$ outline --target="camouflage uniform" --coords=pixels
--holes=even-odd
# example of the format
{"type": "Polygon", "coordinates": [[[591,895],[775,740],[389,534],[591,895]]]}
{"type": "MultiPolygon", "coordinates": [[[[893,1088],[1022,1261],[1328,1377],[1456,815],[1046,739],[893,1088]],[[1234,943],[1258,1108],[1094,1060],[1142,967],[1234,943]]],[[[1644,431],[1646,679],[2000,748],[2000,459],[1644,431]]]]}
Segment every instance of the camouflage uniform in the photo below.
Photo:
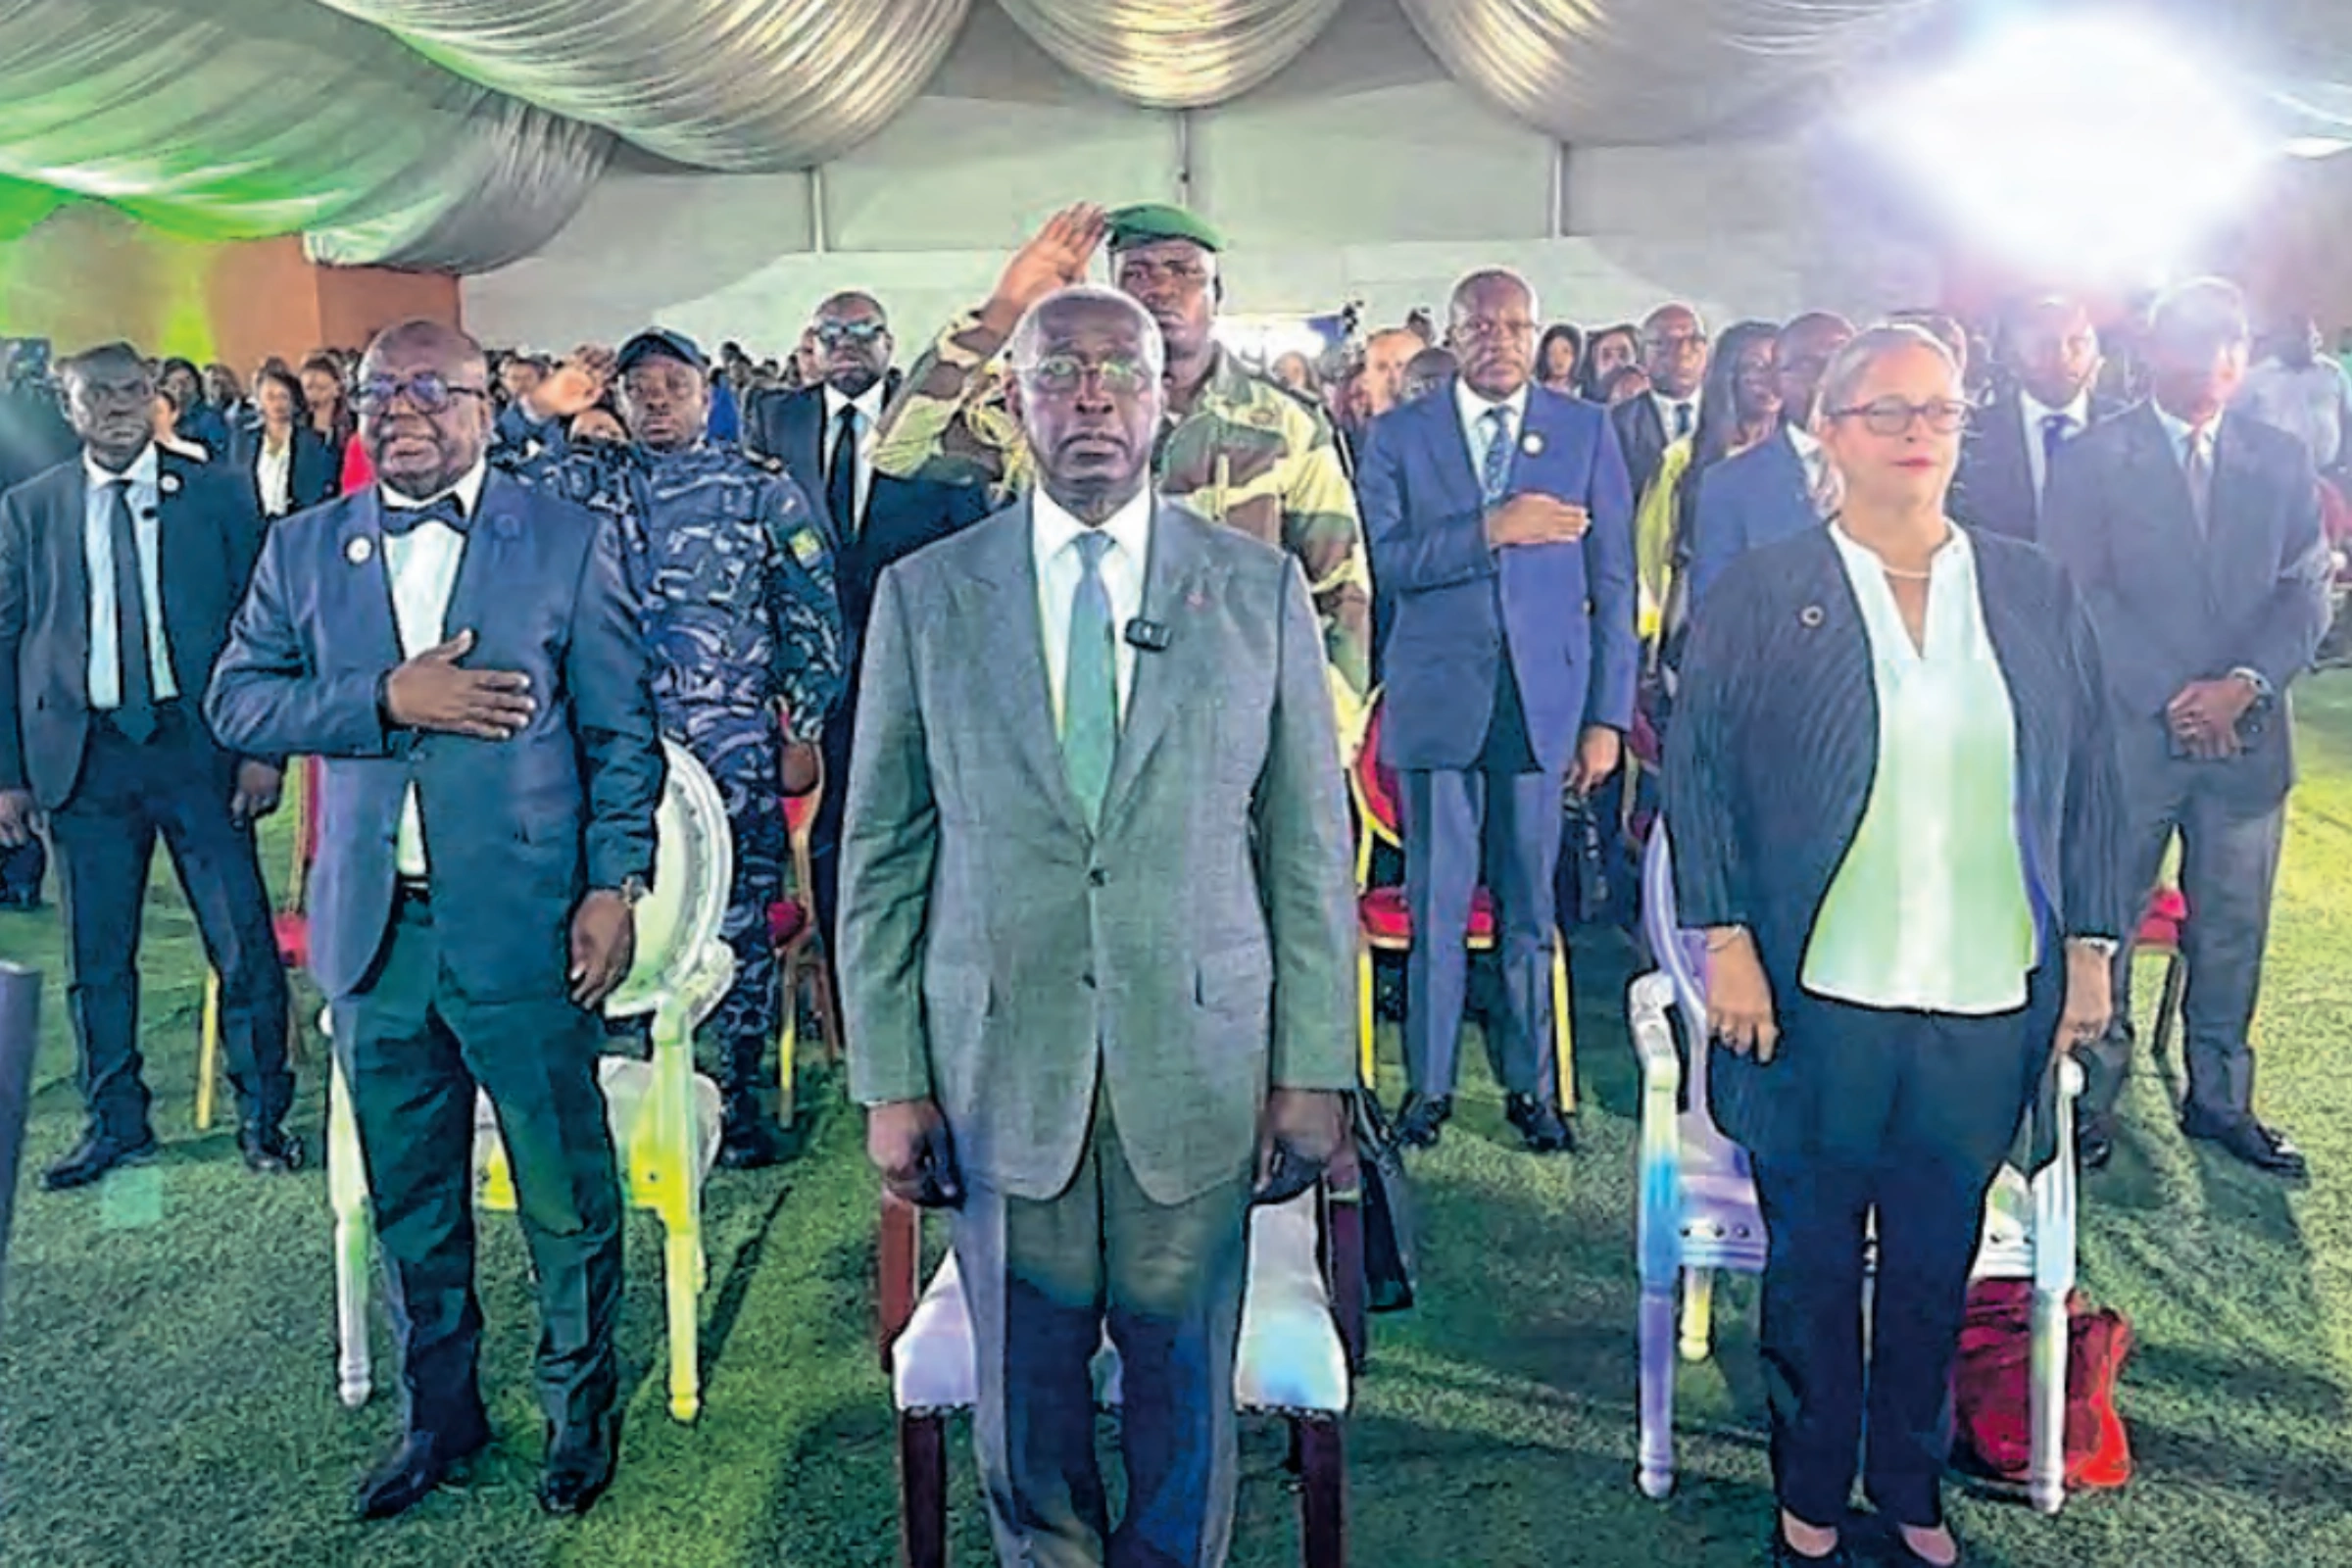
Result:
{"type": "Polygon", "coordinates": [[[731,1100],[750,1096],[760,1081],[766,1045],[777,1038],[782,1000],[767,912],[784,895],[790,842],[782,808],[780,712],[792,738],[814,742],[843,688],[844,639],[829,546],[801,488],[778,466],[708,439],[680,452],[565,446],[559,434],[522,431],[510,419],[502,421],[501,466],[617,519],[653,664],[653,687],[663,735],[684,745],[707,767],[725,802],[736,864],[722,932],[736,958],[736,980],[708,1024],[724,1049],[722,1080],[731,1100]]]}
{"type": "MultiPolygon", "coordinates": [[[[1325,416],[1288,390],[1248,371],[1221,349],[1190,412],[1164,424],[1155,449],[1155,485],[1162,498],[1288,551],[1299,561],[1314,598],[1334,672],[1359,697],[1369,685],[1371,583],[1355,502],[1325,416]]],[[[1003,343],[974,311],[952,321],[915,365],[880,423],[874,455],[875,470],[906,479],[991,486],[1001,503],[1027,493],[1036,472],[1019,426],[1005,403],[1002,373],[991,368],[1003,343]]]]}

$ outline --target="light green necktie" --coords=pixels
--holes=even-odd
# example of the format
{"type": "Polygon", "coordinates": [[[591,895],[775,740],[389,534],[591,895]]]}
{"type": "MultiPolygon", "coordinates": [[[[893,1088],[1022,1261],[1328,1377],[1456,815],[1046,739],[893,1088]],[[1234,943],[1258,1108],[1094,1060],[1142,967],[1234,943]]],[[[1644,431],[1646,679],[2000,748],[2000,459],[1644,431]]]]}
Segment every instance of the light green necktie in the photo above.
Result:
{"type": "Polygon", "coordinates": [[[1090,530],[1075,541],[1083,565],[1070,612],[1061,739],[1066,775],[1091,827],[1099,823],[1116,746],[1115,632],[1109,596],[1101,574],[1102,558],[1114,541],[1105,534],[1090,530]]]}

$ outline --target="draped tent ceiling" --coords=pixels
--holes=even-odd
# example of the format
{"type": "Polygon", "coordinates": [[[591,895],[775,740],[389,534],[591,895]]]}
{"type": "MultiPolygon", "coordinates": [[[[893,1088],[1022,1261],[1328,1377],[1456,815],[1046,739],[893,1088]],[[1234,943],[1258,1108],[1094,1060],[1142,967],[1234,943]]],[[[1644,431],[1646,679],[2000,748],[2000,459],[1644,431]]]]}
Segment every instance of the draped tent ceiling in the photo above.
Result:
{"type": "MultiPolygon", "coordinates": [[[[925,87],[975,4],[998,5],[1051,56],[1098,89],[1156,110],[1207,107],[1249,91],[1297,59],[1346,0],[0,0],[0,243],[17,236],[67,199],[102,199],[168,229],[224,239],[300,232],[317,260],[478,273],[531,254],[571,218],[620,143],[686,167],[736,173],[806,169],[837,156],[882,127],[925,87]]],[[[1511,114],[1570,144],[1693,140],[1793,97],[1826,98],[1851,69],[1987,9],[1972,0],[1400,0],[1415,29],[1453,74],[1511,114]]],[[[2227,47],[2282,131],[2334,134],[2351,121],[2352,8],[2283,0],[2139,0],[2227,47]]]]}

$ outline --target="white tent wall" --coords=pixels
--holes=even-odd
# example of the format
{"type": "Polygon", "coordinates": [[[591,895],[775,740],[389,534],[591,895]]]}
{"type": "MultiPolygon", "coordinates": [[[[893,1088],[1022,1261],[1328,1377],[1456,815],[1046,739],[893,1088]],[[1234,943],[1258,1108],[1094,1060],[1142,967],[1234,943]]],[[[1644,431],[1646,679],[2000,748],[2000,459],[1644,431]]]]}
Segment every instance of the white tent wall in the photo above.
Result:
{"type": "Polygon", "coordinates": [[[983,298],[1009,249],[1054,207],[1075,200],[1185,200],[1228,233],[1227,310],[1251,316],[1321,313],[1361,298],[1370,322],[1396,321],[1413,305],[1441,306],[1453,280],[1477,265],[1516,266],[1537,284],[1545,314],[1593,323],[1632,317],[1667,296],[1692,299],[1717,319],[1825,306],[1863,314],[1936,297],[1934,266],[1880,233],[1821,178],[1800,143],[1561,148],[1453,82],[1392,3],[1348,5],[1327,32],[1279,77],[1238,100],[1184,116],[1135,109],[1087,85],[1047,57],[993,7],[981,7],[928,90],[873,140],[811,174],[723,175],[614,167],[565,231],[530,259],[465,283],[467,323],[487,341],[559,348],[580,340],[612,341],[651,321],[780,354],[824,294],[845,286],[868,287],[889,306],[906,353],[951,314],[983,298]]]}

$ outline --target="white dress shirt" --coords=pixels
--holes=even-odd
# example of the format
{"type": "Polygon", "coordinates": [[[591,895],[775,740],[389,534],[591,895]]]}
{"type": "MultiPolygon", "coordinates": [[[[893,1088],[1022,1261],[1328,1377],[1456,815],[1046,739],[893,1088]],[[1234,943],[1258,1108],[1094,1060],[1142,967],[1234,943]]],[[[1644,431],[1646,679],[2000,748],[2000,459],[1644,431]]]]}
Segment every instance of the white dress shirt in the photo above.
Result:
{"type": "Polygon", "coordinates": [[[2088,428],[2090,417],[2090,394],[2087,386],[2072,403],[2063,408],[2050,408],[2020,387],[2019,406],[2026,436],[2026,450],[2034,494],[2037,508],[2045,492],[2047,479],[2046,422],[2051,416],[2063,416],[2072,421],[2067,438],[2071,440],[2082,435],[2088,428]]]}
{"type": "Polygon", "coordinates": [[[835,448],[839,442],[841,410],[846,407],[857,410],[855,424],[857,439],[855,447],[856,470],[853,479],[853,517],[861,521],[864,515],[874,473],[875,433],[886,385],[881,379],[854,400],[845,397],[828,383],[822,391],[825,424],[820,434],[823,484],[812,500],[821,503],[830,484],[835,448]]]}
{"type": "Polygon", "coordinates": [[[1153,494],[1148,485],[1095,531],[1063,509],[1040,487],[1032,491],[1033,538],[1040,622],[1055,731],[1059,735],[1063,717],[1071,612],[1085,564],[1077,542],[1082,534],[1099,531],[1113,541],[1102,557],[1099,570],[1109,600],[1114,631],[1114,667],[1116,702],[1122,722],[1128,710],[1137,651],[1124,637],[1125,627],[1141,613],[1154,509],[1153,494]]]}
{"type": "Polygon", "coordinates": [[[2219,413],[2203,426],[2193,426],[2177,417],[2158,404],[2150,403],[2168,438],[2168,444],[2176,462],[2185,473],[2189,459],[2192,438],[2201,437],[2208,474],[2210,478],[2217,448],[2218,434],[2228,415],[2219,413]]]}
{"type": "Polygon", "coordinates": [[[1487,416],[1491,410],[1500,407],[1510,411],[1504,434],[1507,439],[1518,440],[1524,435],[1526,409],[1530,394],[1528,385],[1523,385],[1509,397],[1498,401],[1490,400],[1470,388],[1467,382],[1457,377],[1454,383],[1457,412],[1467,445],[1474,477],[1483,487],[1487,453],[1494,432],[1487,416]]]}
{"type": "Polygon", "coordinates": [[[1957,527],[1931,562],[1923,640],[1915,644],[1879,557],[1834,523],[1829,529],[1859,607],[1869,645],[1878,717],[1878,761],[1865,813],[1817,915],[1799,977],[1806,991],[1864,1006],[1975,1016],[2005,1012],[2024,1005],[2037,942],[2016,825],[2017,749],[2011,694],[1984,623],[1972,544],[1957,527]]]}
{"type": "Polygon", "coordinates": [[[268,517],[282,516],[291,511],[290,471],[294,441],[291,431],[282,445],[272,445],[268,434],[264,431],[256,461],[257,487],[264,515],[268,517]]]}
{"type": "MultiPolygon", "coordinates": [[[[421,523],[402,535],[385,534],[383,546],[403,661],[413,658],[444,642],[447,608],[464,556],[466,537],[436,519],[421,523]]],[[[416,792],[412,783],[404,799],[396,849],[396,867],[403,877],[424,878],[430,873],[416,792]]],[[[417,510],[454,494],[470,521],[477,515],[487,466],[479,462],[449,490],[423,500],[415,500],[379,485],[381,505],[392,511],[417,510]]]]}
{"type": "Polygon", "coordinates": [[[1826,452],[1820,441],[1808,431],[1793,423],[1784,424],[1788,441],[1803,466],[1808,492],[1818,513],[1825,516],[1836,511],[1838,504],[1838,492],[1830,472],[1826,452]]]}
{"type": "Polygon", "coordinates": [[[150,444],[121,475],[103,467],[85,448],[83,456],[86,481],[84,546],[88,597],[89,654],[86,675],[88,704],[94,711],[120,708],[122,697],[110,484],[125,478],[147,627],[151,684],[156,701],[175,700],[179,695],[170,651],[160,585],[160,472],[157,449],[150,444]]]}

